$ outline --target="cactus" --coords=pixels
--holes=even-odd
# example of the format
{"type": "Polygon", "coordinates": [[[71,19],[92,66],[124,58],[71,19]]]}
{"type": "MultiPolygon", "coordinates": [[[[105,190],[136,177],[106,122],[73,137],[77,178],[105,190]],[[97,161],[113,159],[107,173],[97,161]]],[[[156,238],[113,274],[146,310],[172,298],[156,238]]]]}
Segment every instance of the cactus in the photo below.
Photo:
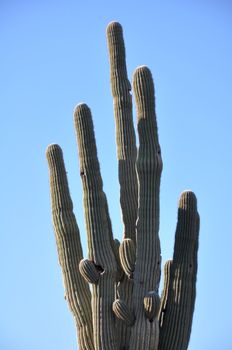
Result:
{"type": "Polygon", "coordinates": [[[49,145],[46,153],[49,164],[52,211],[52,215],[59,260],[62,270],[66,297],[76,323],[79,350],[186,350],[189,343],[196,293],[197,258],[199,227],[199,216],[197,210],[197,201],[193,192],[185,191],[180,195],[173,259],[167,262],[164,269],[164,286],[161,298],[159,296],[159,287],[161,271],[161,256],[159,234],[159,192],[162,167],[162,160],[158,137],[155,108],[154,85],[150,70],[145,66],[137,67],[133,79],[133,89],[136,103],[139,146],[137,151],[132,116],[132,104],[131,87],[127,74],[122,27],[118,22],[111,22],[107,28],[107,34],[110,62],[111,89],[113,94],[120,192],[120,199],[124,229],[122,243],[114,241],[106,196],[103,190],[103,184],[100,171],[91,112],[88,106],[84,103],[77,105],[74,115],[84,199],[84,206],[88,244],[88,258],[84,260],[80,240],[79,230],[74,216],[72,202],[69,191],[62,151],[58,145],[49,145]]]}

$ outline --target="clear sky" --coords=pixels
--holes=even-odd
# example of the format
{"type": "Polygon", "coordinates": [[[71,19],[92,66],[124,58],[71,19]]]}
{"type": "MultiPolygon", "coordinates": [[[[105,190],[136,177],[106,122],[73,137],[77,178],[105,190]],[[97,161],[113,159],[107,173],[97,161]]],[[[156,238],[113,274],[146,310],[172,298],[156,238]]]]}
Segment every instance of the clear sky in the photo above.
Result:
{"type": "Polygon", "coordinates": [[[86,102],[92,110],[104,185],[108,198],[115,236],[121,237],[122,228],[120,215],[113,113],[109,79],[109,69],[105,31],[107,24],[114,19],[123,25],[127,52],[128,73],[130,78],[136,66],[145,64],[150,67],[155,81],[158,124],[164,166],[161,185],[161,212],[160,233],[163,262],[172,256],[178,199],[180,191],[192,188],[198,198],[201,223],[196,307],[189,350],[232,350],[231,316],[232,312],[231,297],[232,293],[231,264],[232,231],[231,227],[232,169],[232,86],[232,1],[217,0],[116,1],[32,0],[0,0],[0,96],[1,136],[0,141],[1,163],[1,200],[0,265],[1,277],[0,300],[0,350],[76,350],[76,338],[73,320],[65,301],[60,269],[58,263],[50,212],[49,186],[45,150],[49,143],[59,143],[63,149],[75,210],[81,233],[85,253],[86,245],[82,203],[82,192],[79,174],[72,112],[78,102],[86,102]]]}

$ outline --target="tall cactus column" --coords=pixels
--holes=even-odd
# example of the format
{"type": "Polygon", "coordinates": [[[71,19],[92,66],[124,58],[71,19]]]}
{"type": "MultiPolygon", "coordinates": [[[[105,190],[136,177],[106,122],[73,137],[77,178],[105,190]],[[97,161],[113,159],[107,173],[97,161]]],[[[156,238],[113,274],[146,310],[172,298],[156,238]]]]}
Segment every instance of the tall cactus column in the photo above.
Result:
{"type": "Polygon", "coordinates": [[[159,329],[157,316],[159,307],[153,306],[157,313],[149,317],[146,313],[146,308],[149,297],[153,295],[158,297],[153,298],[153,302],[159,304],[158,291],[160,276],[160,266],[161,262],[160,249],[160,244],[158,235],[159,225],[159,195],[160,179],[162,168],[162,162],[158,137],[155,112],[154,89],[151,73],[147,67],[139,67],[134,74],[133,84],[137,109],[137,116],[139,139],[139,147],[137,161],[137,167],[139,187],[138,215],[137,228],[136,262],[135,266],[134,277],[133,301],[136,319],[131,336],[130,349],[137,349],[154,350],[158,348],[159,334],[159,329]],[[144,298],[148,298],[144,303],[144,298]]]}
{"type": "Polygon", "coordinates": [[[66,296],[65,297],[73,314],[76,323],[79,346],[79,350],[94,350],[93,339],[91,303],[91,296],[89,287],[82,277],[78,269],[79,262],[83,258],[83,254],[80,239],[79,229],[73,211],[73,206],[69,191],[68,184],[62,151],[59,146],[54,144],[49,146],[46,153],[50,172],[50,182],[52,209],[52,215],[59,260],[62,270],[66,296]]]}
{"type": "Polygon", "coordinates": [[[80,268],[83,275],[89,282],[93,283],[92,302],[93,322],[94,342],[95,350],[99,350],[108,349],[117,350],[117,342],[115,334],[115,322],[112,311],[112,305],[115,298],[115,286],[117,275],[117,265],[113,248],[113,238],[110,231],[106,200],[103,190],[97,153],[91,113],[87,105],[79,104],[75,111],[75,123],[79,155],[80,167],[84,196],[84,204],[88,242],[89,260],[82,261],[80,268]]]}
{"type": "Polygon", "coordinates": [[[124,238],[130,238],[135,242],[135,229],[137,217],[138,186],[135,166],[137,154],[135,135],[132,113],[132,106],[131,85],[128,79],[127,74],[125,51],[122,28],[120,24],[116,22],[111,22],[107,28],[107,35],[110,63],[110,73],[111,87],[113,99],[116,133],[116,140],[118,163],[118,171],[120,187],[120,200],[122,211],[122,216],[124,227],[124,238]]]}
{"type": "MultiPolygon", "coordinates": [[[[121,263],[125,273],[124,277],[120,282],[117,289],[117,295],[118,299],[114,304],[114,311],[118,314],[119,306],[126,304],[129,309],[132,307],[132,299],[133,281],[130,279],[134,269],[135,255],[133,258],[133,253],[135,253],[136,237],[136,226],[138,202],[138,187],[136,169],[136,160],[137,154],[135,132],[133,123],[132,106],[131,85],[127,75],[125,46],[123,36],[123,31],[121,25],[116,22],[112,22],[107,27],[107,37],[110,66],[110,74],[111,88],[113,100],[116,134],[116,141],[118,164],[118,173],[120,188],[120,200],[122,215],[123,227],[123,240],[120,247],[120,255],[121,263]]],[[[129,317],[129,321],[117,323],[119,344],[121,348],[129,346],[131,329],[130,324],[133,318],[129,317]]]]}

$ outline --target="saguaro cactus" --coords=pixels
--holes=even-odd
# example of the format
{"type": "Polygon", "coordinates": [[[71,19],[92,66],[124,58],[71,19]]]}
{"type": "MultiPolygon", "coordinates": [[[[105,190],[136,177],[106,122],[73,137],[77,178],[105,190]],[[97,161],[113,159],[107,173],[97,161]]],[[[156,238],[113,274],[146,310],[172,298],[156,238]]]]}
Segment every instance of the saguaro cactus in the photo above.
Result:
{"type": "Polygon", "coordinates": [[[77,105],[74,116],[84,197],[84,205],[88,243],[88,258],[83,259],[79,230],[74,216],[61,147],[51,144],[46,151],[49,167],[53,223],[54,227],[59,259],[63,274],[66,297],[76,323],[79,345],[79,350],[187,350],[190,336],[196,293],[197,258],[199,226],[196,197],[192,191],[185,191],[180,195],[173,259],[166,263],[164,269],[164,286],[161,298],[159,296],[159,286],[161,270],[161,256],[159,234],[159,193],[162,164],[161,152],[159,144],[155,108],[154,85],[150,70],[145,65],[136,69],[133,79],[133,88],[136,102],[139,145],[137,152],[132,116],[132,105],[131,86],[127,76],[122,28],[118,22],[111,22],[107,28],[107,34],[110,62],[111,85],[114,104],[121,207],[124,230],[121,245],[113,236],[106,195],[103,190],[91,112],[86,103],[77,105]],[[90,290],[88,283],[93,284],[90,290]]]}

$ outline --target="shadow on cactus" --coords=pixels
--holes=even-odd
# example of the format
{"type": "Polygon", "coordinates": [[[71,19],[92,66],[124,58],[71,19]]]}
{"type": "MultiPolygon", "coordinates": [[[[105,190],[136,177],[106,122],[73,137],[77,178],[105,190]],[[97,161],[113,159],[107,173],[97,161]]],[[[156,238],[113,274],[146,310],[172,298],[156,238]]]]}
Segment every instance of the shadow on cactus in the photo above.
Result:
{"type": "Polygon", "coordinates": [[[111,86],[114,104],[119,179],[120,187],[120,201],[124,228],[122,243],[117,242],[113,237],[106,196],[104,192],[97,152],[91,112],[86,104],[77,105],[74,115],[80,166],[80,171],[83,187],[85,216],[88,241],[88,258],[84,260],[80,239],[79,229],[74,215],[61,148],[54,144],[49,146],[46,153],[49,165],[52,211],[53,222],[59,259],[64,279],[66,298],[75,320],[77,330],[79,350],[182,350],[187,349],[190,337],[196,291],[197,258],[199,227],[199,220],[196,197],[192,191],[182,192],[179,202],[178,217],[173,258],[165,264],[164,275],[164,286],[161,299],[158,294],[161,271],[161,257],[159,235],[159,195],[162,160],[158,137],[155,108],[154,85],[150,70],[145,65],[137,68],[133,77],[133,90],[136,103],[139,146],[137,151],[132,116],[132,105],[131,86],[127,76],[122,28],[118,22],[111,22],[107,28],[107,35],[110,63],[111,86]],[[91,290],[88,283],[92,284],[91,290]]]}

